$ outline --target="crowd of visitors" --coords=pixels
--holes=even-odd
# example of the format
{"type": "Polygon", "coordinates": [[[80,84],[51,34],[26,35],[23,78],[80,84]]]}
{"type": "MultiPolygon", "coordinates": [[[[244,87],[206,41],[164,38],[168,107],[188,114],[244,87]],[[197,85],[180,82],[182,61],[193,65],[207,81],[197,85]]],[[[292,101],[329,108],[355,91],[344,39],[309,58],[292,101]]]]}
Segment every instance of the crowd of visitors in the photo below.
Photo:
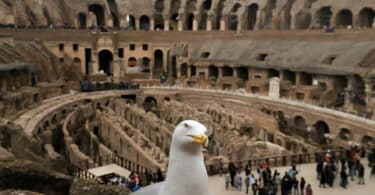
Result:
{"type": "Polygon", "coordinates": [[[128,177],[129,178],[125,178],[118,176],[113,175],[103,180],[100,183],[111,185],[118,185],[127,188],[131,191],[135,192],[142,188],[141,187],[155,183],[160,182],[162,182],[164,179],[163,175],[160,169],[158,169],[156,173],[152,174],[151,172],[146,172],[144,175],[140,176],[136,173],[132,171],[128,177]]]}
{"type": "MultiPolygon", "coordinates": [[[[252,170],[252,165],[250,160],[246,165],[244,169],[245,174],[244,179],[241,173],[241,164],[238,168],[233,162],[229,163],[227,172],[225,176],[225,189],[230,190],[245,191],[246,194],[263,195],[274,195],[278,194],[285,195],[312,195],[313,193],[312,185],[307,183],[304,177],[299,177],[299,172],[296,167],[296,164],[293,163],[290,169],[283,174],[279,173],[276,169],[272,172],[267,161],[257,166],[256,170],[252,170]]],[[[336,179],[339,179],[339,185],[343,188],[348,188],[349,181],[355,182],[359,185],[365,185],[366,165],[361,160],[365,155],[365,150],[355,146],[352,146],[339,156],[335,156],[335,153],[329,150],[320,156],[316,156],[316,166],[317,178],[319,182],[319,187],[323,188],[328,187],[334,187],[336,179]]],[[[375,178],[375,148],[368,156],[368,165],[371,169],[370,174],[370,179],[375,178]]]]}
{"type": "Polygon", "coordinates": [[[312,195],[312,189],[310,184],[306,184],[305,178],[301,177],[300,180],[297,178],[298,172],[294,164],[283,176],[275,169],[273,173],[272,172],[267,161],[262,164],[257,166],[256,174],[252,173],[252,165],[250,161],[245,165],[245,177],[243,180],[241,173],[241,167],[237,168],[233,162],[230,162],[228,166],[228,171],[225,177],[225,186],[226,190],[233,188],[239,191],[242,191],[242,187],[244,183],[245,189],[245,193],[250,195],[251,191],[253,195],[276,195],[279,191],[283,195],[292,195],[290,194],[299,195],[312,195]]]}

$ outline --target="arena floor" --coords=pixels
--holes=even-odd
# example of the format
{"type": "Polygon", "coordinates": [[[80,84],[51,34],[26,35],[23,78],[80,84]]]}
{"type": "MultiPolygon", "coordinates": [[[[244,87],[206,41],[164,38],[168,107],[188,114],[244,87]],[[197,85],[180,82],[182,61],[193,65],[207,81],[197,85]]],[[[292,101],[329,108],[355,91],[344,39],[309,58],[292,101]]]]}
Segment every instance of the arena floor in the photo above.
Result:
{"type": "MultiPolygon", "coordinates": [[[[349,184],[345,190],[339,184],[339,175],[337,175],[333,188],[325,187],[327,188],[319,188],[319,181],[316,179],[315,164],[309,164],[298,166],[297,168],[299,172],[298,177],[299,181],[302,175],[305,179],[307,184],[311,182],[313,190],[313,195],[375,195],[375,178],[370,180],[369,173],[370,175],[370,169],[367,165],[367,163],[364,163],[365,167],[365,175],[366,173],[365,181],[365,185],[358,185],[357,182],[359,180],[352,181],[351,182],[349,178],[349,184]]],[[[243,188],[241,193],[233,189],[226,191],[224,181],[224,175],[220,176],[215,176],[210,178],[210,193],[213,195],[234,195],[245,194],[245,189],[243,188]]],[[[283,173],[291,167],[283,167],[281,168],[277,168],[279,172],[283,173]]],[[[277,194],[281,194],[280,190],[277,194]]]]}

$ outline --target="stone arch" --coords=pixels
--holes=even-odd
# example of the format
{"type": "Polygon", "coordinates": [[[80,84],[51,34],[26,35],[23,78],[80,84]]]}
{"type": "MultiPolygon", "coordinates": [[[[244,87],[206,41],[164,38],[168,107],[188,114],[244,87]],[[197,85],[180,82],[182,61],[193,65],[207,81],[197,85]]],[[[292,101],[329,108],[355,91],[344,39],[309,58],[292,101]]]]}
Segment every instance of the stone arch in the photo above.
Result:
{"type": "Polygon", "coordinates": [[[150,29],[150,20],[148,16],[144,15],[143,14],[140,18],[140,30],[147,31],[151,30],[150,29]]]}
{"type": "Polygon", "coordinates": [[[341,140],[349,141],[353,139],[351,131],[347,128],[341,128],[338,136],[341,140]]]}
{"type": "Polygon", "coordinates": [[[128,67],[136,67],[137,65],[137,59],[134,57],[129,57],[128,62],[128,67]]]}
{"type": "Polygon", "coordinates": [[[143,103],[143,107],[146,112],[148,112],[156,108],[157,108],[157,100],[153,97],[150,96],[146,97],[143,103]]]}
{"type": "Polygon", "coordinates": [[[164,61],[163,55],[163,51],[159,49],[158,49],[154,51],[154,62],[153,75],[158,76],[162,73],[163,69],[164,61]]]}
{"type": "Polygon", "coordinates": [[[325,26],[330,26],[331,24],[330,22],[332,14],[331,8],[330,6],[326,6],[321,8],[316,12],[316,17],[318,28],[323,28],[325,26]]]}
{"type": "Polygon", "coordinates": [[[154,24],[155,22],[154,30],[163,30],[164,28],[164,19],[163,14],[159,13],[156,13],[154,16],[154,24]]]}
{"type": "Polygon", "coordinates": [[[171,18],[170,19],[170,30],[177,30],[179,17],[179,10],[181,6],[181,0],[171,0],[170,9],[170,14],[169,14],[171,18]]]}
{"type": "Polygon", "coordinates": [[[111,51],[107,50],[103,50],[98,53],[99,65],[99,71],[103,71],[105,74],[110,75],[112,74],[113,59],[113,55],[111,51]]]}
{"type": "Polygon", "coordinates": [[[142,60],[142,64],[141,71],[145,73],[149,73],[150,71],[150,59],[147,57],[143,57],[142,60]]]}
{"type": "Polygon", "coordinates": [[[307,126],[306,121],[303,117],[298,115],[299,116],[294,117],[293,123],[295,128],[298,130],[306,130],[307,126]]]}
{"type": "Polygon", "coordinates": [[[216,14],[215,23],[213,27],[213,29],[218,30],[220,30],[221,22],[221,20],[223,16],[223,14],[222,14],[226,0],[219,0],[217,7],[215,11],[216,14]]]}
{"type": "Polygon", "coordinates": [[[82,13],[79,13],[77,17],[78,23],[78,28],[81,29],[86,29],[87,27],[87,18],[86,14],[81,12],[82,13]]]}
{"type": "Polygon", "coordinates": [[[192,13],[191,13],[187,15],[186,20],[186,30],[193,30],[193,26],[195,15],[192,13]]]}
{"type": "Polygon", "coordinates": [[[347,9],[343,9],[339,11],[336,16],[336,26],[339,27],[343,27],[345,28],[350,25],[353,25],[353,15],[351,11],[347,9]]]}
{"type": "Polygon", "coordinates": [[[210,78],[216,78],[217,79],[219,77],[218,73],[219,75],[218,70],[218,68],[212,65],[210,65],[209,68],[209,73],[208,73],[210,78]]]}
{"type": "Polygon", "coordinates": [[[257,17],[257,13],[259,8],[258,4],[254,3],[250,5],[247,8],[247,14],[246,18],[247,20],[246,29],[249,30],[253,30],[255,28],[257,17]]]}
{"type": "Polygon", "coordinates": [[[359,20],[358,20],[360,28],[361,27],[371,28],[375,27],[373,25],[374,21],[375,13],[374,9],[368,7],[364,7],[359,13],[359,20]]]}
{"type": "Polygon", "coordinates": [[[231,30],[237,30],[238,22],[238,16],[235,14],[231,14],[230,16],[229,14],[228,23],[228,29],[231,30]]]}
{"type": "Polygon", "coordinates": [[[88,10],[94,13],[95,17],[96,15],[97,26],[105,26],[105,11],[102,5],[96,4],[91,4],[90,6],[89,4],[88,10]]]}
{"type": "Polygon", "coordinates": [[[207,26],[208,15],[208,11],[211,9],[212,5],[212,1],[210,0],[206,0],[202,2],[201,10],[200,11],[200,19],[198,27],[199,30],[206,30],[207,26]]]}
{"type": "Polygon", "coordinates": [[[182,63],[184,64],[181,64],[181,76],[186,77],[188,76],[188,65],[186,63],[182,63]]]}
{"type": "Polygon", "coordinates": [[[243,6],[239,3],[235,3],[232,8],[231,11],[231,12],[235,13],[243,6]]]}
{"type": "Polygon", "coordinates": [[[314,141],[321,144],[326,144],[327,142],[327,140],[325,134],[329,134],[330,133],[330,129],[328,124],[324,121],[320,120],[321,121],[317,121],[314,125],[315,129],[314,141]]]}
{"type": "Polygon", "coordinates": [[[310,12],[302,11],[302,10],[296,14],[295,19],[295,25],[296,29],[308,29],[310,27],[312,19],[311,13],[310,12]]]}
{"type": "Polygon", "coordinates": [[[128,30],[135,30],[136,28],[135,21],[135,17],[131,15],[126,15],[126,23],[127,23],[125,28],[128,30]]]}
{"type": "Polygon", "coordinates": [[[163,100],[163,102],[170,102],[171,98],[169,97],[165,97],[163,100]]]}
{"type": "Polygon", "coordinates": [[[223,69],[222,73],[224,74],[221,76],[226,77],[233,77],[233,68],[232,68],[228,66],[224,66],[223,69]]]}

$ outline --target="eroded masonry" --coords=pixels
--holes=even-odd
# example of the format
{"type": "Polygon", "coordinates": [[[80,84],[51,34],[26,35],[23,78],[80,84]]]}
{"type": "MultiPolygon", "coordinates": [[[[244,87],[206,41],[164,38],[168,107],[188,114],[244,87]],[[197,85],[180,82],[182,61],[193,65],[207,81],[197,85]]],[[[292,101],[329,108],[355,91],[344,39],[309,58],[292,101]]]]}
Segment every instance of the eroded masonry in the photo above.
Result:
{"type": "Polygon", "coordinates": [[[327,148],[337,151],[354,144],[366,150],[373,150],[375,142],[375,24],[375,2],[371,0],[283,0],[88,0],[84,1],[66,0],[19,1],[1,0],[0,5],[0,161],[0,177],[1,190],[16,189],[52,194],[78,194],[86,191],[104,193],[127,193],[122,189],[95,185],[96,176],[86,170],[109,164],[114,164],[136,172],[143,177],[167,168],[171,136],[176,125],[187,118],[201,121],[210,131],[210,142],[205,157],[208,172],[212,175],[218,172],[220,160],[240,164],[252,160],[254,166],[265,159],[276,165],[286,165],[292,162],[312,162],[315,153],[327,148]],[[12,182],[21,178],[22,182],[12,182]]]}

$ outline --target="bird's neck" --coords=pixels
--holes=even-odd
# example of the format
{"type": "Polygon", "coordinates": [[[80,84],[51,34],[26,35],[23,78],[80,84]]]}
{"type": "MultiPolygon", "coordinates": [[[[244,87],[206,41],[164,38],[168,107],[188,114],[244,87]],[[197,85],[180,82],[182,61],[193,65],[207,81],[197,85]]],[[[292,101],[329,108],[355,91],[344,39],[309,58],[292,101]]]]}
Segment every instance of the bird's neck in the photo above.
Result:
{"type": "Polygon", "coordinates": [[[208,177],[206,169],[204,164],[204,160],[203,155],[201,149],[192,148],[186,151],[186,150],[182,151],[177,147],[171,147],[169,162],[166,180],[166,187],[171,188],[167,191],[177,194],[186,195],[180,192],[189,192],[189,195],[193,194],[196,195],[208,195],[208,177]],[[167,184],[172,184],[173,182],[173,186],[167,184]],[[184,187],[187,190],[183,190],[184,187]]]}

